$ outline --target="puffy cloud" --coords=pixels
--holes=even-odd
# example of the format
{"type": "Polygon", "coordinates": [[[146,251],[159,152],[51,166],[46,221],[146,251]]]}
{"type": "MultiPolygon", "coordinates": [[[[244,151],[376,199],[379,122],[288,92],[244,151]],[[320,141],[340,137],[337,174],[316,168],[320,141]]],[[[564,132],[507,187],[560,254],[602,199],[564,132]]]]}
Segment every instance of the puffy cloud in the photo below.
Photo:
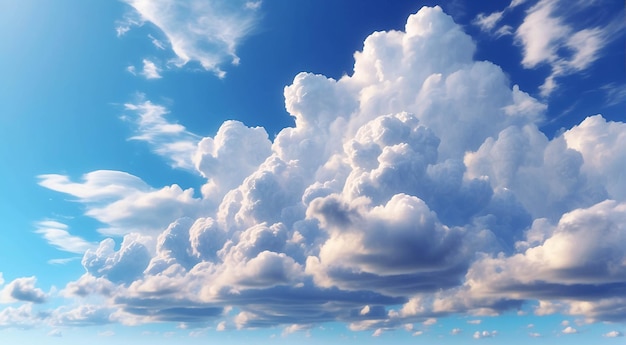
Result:
{"type": "Polygon", "coordinates": [[[578,125],[566,131],[563,135],[568,146],[582,154],[583,162],[581,168],[589,178],[599,183],[607,190],[609,198],[622,201],[626,200],[626,180],[621,172],[626,160],[626,152],[622,149],[626,144],[626,123],[607,121],[600,115],[596,115],[587,118],[578,125]]]}
{"type": "Polygon", "coordinates": [[[203,194],[214,197],[219,200],[227,192],[241,184],[243,180],[258,168],[271,153],[271,143],[265,130],[260,127],[250,128],[237,121],[227,121],[222,124],[214,138],[206,137],[199,142],[193,160],[196,170],[209,180],[209,183],[203,187],[203,194]]]}
{"type": "Polygon", "coordinates": [[[0,328],[12,327],[16,327],[24,329],[28,329],[40,325],[45,318],[45,315],[36,312],[30,302],[26,304],[23,304],[18,307],[12,307],[10,306],[4,309],[0,310],[0,328]]]}
{"type": "Polygon", "coordinates": [[[35,287],[36,279],[33,275],[33,277],[28,277],[18,278],[6,284],[0,292],[0,302],[9,303],[17,301],[21,301],[35,303],[37,304],[46,302],[48,296],[40,289],[35,287]]]}
{"type": "Polygon", "coordinates": [[[466,237],[462,230],[445,226],[439,223],[434,214],[423,201],[415,197],[400,194],[394,196],[386,205],[373,207],[369,210],[364,206],[362,210],[345,204],[335,196],[314,200],[309,209],[309,216],[319,219],[321,226],[329,232],[329,238],[320,249],[319,257],[308,257],[306,266],[307,272],[315,277],[316,283],[322,286],[338,286],[345,289],[360,289],[364,283],[374,290],[390,294],[403,294],[420,291],[437,289],[456,285],[464,271],[466,260],[469,254],[463,244],[466,237]]]}
{"type": "MultiPolygon", "coordinates": [[[[199,173],[206,181],[200,198],[176,185],[155,189],[137,177],[123,172],[95,171],[76,182],[63,175],[41,175],[41,186],[71,195],[87,206],[86,214],[108,225],[107,233],[125,236],[118,250],[115,239],[104,239],[97,248],[87,250],[82,261],[87,273],[61,291],[63,296],[104,299],[102,309],[59,310],[59,324],[102,322],[136,323],[174,321],[204,326],[266,327],[282,325],[288,330],[304,329],[320,322],[343,321],[353,330],[369,330],[375,334],[453,314],[494,315],[533,300],[536,315],[560,312],[595,320],[624,321],[624,227],[626,214],[622,173],[625,125],[594,116],[550,139],[537,128],[547,107],[511,83],[498,65],[473,61],[474,43],[440,8],[424,8],[408,18],[404,31],[377,32],[369,36],[355,56],[354,72],[337,80],[302,72],[284,90],[286,108],[295,119],[295,127],[282,129],[272,143],[263,128],[249,128],[236,121],[225,121],[214,137],[201,138],[166,117],[167,108],[146,101],[127,105],[127,110],[137,113],[137,139],[148,143],[175,166],[199,173]]],[[[160,11],[163,3],[131,2],[141,11],[160,11]]],[[[194,60],[185,42],[174,49],[194,60]]],[[[496,332],[476,332],[476,338],[496,336],[496,332]]],[[[171,41],[178,33],[167,33],[168,23],[162,27],[171,41]]],[[[523,2],[512,1],[512,9],[523,2]]]]}
{"type": "Polygon", "coordinates": [[[219,68],[229,58],[233,64],[238,64],[239,59],[236,55],[236,47],[254,28],[257,18],[257,10],[261,3],[240,0],[227,2],[213,1],[193,1],[182,3],[170,0],[147,1],[143,0],[124,0],[139,14],[141,22],[134,18],[128,19],[118,26],[118,35],[128,31],[132,26],[139,25],[145,22],[150,22],[162,31],[177,58],[174,62],[179,67],[191,61],[199,62],[204,69],[212,71],[222,78],[226,73],[219,68]]]}
{"type": "Polygon", "coordinates": [[[103,308],[95,305],[83,304],[73,309],[67,310],[61,309],[57,309],[53,317],[54,323],[58,325],[69,326],[79,326],[100,325],[110,323],[111,310],[107,308],[103,308]]]}
{"type": "Polygon", "coordinates": [[[89,250],[83,255],[82,263],[88,273],[96,277],[104,277],[113,282],[118,283],[130,283],[136,278],[140,277],[150,260],[150,254],[145,245],[141,243],[141,239],[134,235],[126,235],[119,250],[115,251],[115,243],[113,239],[108,238],[102,241],[96,250],[89,250]]]}
{"type": "Polygon", "coordinates": [[[608,200],[586,209],[577,209],[564,215],[555,227],[545,228],[541,221],[536,221],[529,232],[539,231],[544,233],[545,239],[538,245],[531,246],[522,253],[508,257],[484,258],[477,261],[468,272],[468,284],[476,291],[491,294],[501,291],[509,291],[514,295],[521,296],[530,295],[548,298],[558,296],[574,298],[619,296],[623,292],[626,269],[624,262],[626,251],[621,244],[625,240],[626,204],[608,200]],[[535,227],[542,227],[538,231],[535,227]]]}
{"type": "Polygon", "coordinates": [[[574,328],[570,326],[567,327],[562,330],[563,335],[564,334],[575,334],[579,332],[574,328]]]}
{"type": "Polygon", "coordinates": [[[611,331],[604,334],[603,333],[603,337],[611,338],[622,337],[625,335],[622,332],[618,331],[611,331]]]}

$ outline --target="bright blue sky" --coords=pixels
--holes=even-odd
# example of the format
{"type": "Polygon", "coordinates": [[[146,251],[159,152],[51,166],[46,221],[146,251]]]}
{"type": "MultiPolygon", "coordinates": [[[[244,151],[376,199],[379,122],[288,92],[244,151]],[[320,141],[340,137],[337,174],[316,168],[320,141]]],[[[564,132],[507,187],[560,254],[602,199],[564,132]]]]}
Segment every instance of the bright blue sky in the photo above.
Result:
{"type": "Polygon", "coordinates": [[[0,244],[0,338],[46,344],[171,342],[268,343],[338,343],[355,338],[361,343],[428,343],[459,344],[474,340],[501,343],[551,343],[560,338],[574,344],[619,343],[626,332],[626,181],[624,174],[626,79],[622,1],[514,0],[510,2],[345,0],[253,1],[175,0],[75,1],[0,1],[0,212],[4,237],[0,244]]]}

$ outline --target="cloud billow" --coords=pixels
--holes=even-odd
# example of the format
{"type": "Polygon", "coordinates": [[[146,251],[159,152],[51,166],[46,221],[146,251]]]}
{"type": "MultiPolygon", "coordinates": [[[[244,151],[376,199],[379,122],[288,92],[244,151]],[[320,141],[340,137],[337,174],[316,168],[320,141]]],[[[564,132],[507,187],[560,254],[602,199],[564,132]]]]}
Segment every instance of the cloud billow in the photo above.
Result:
{"type": "MultiPolygon", "coordinates": [[[[355,329],[389,329],[430,317],[455,313],[497,313],[541,300],[536,313],[546,312],[540,306],[559,305],[553,310],[597,320],[626,320],[626,314],[606,305],[625,305],[626,270],[624,244],[626,204],[623,183],[625,123],[608,122],[597,114],[550,140],[538,128],[547,107],[510,83],[504,72],[493,63],[473,60],[474,42],[438,7],[424,8],[409,17],[404,31],[377,32],[366,38],[362,51],[355,53],[354,73],[337,80],[307,73],[298,74],[284,91],[286,107],[295,119],[295,127],[283,129],[271,143],[263,128],[249,128],[235,120],[224,123],[214,138],[201,138],[162,117],[168,112],[149,102],[126,107],[142,121],[135,139],[144,141],[176,165],[208,179],[200,197],[175,185],[154,190],[138,178],[121,172],[98,171],[85,175],[84,182],[73,182],[63,175],[41,175],[41,185],[73,196],[87,205],[87,214],[110,226],[106,233],[125,235],[121,248],[115,251],[113,239],[104,240],[97,249],[89,249],[82,258],[87,273],[64,290],[67,297],[88,294],[104,298],[114,320],[129,324],[155,321],[206,322],[226,321],[230,328],[317,323],[331,321],[352,322],[355,329]]],[[[496,336],[496,332],[475,333],[476,338],[496,336]]]]}

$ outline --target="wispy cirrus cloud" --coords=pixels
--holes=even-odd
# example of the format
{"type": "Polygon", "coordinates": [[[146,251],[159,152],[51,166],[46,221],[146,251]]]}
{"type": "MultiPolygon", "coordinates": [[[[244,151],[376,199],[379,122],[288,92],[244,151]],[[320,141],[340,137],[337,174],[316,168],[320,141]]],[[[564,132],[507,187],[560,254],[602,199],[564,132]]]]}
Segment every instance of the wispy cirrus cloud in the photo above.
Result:
{"type": "Polygon", "coordinates": [[[497,37],[509,34],[514,34],[516,40],[522,48],[523,58],[521,62],[522,66],[529,69],[536,68],[542,65],[550,66],[551,72],[540,87],[541,96],[547,97],[558,88],[558,79],[562,77],[580,72],[587,69],[601,56],[603,48],[613,40],[619,37],[624,26],[620,16],[616,14],[602,25],[592,26],[582,26],[572,19],[572,13],[577,14],[593,11],[594,6],[602,6],[592,2],[575,2],[574,4],[560,0],[539,0],[527,9],[522,23],[516,28],[503,24],[506,14],[529,1],[512,1],[510,5],[501,11],[488,14],[481,13],[474,20],[474,24],[480,27],[483,31],[491,33],[497,37]]]}
{"type": "Polygon", "coordinates": [[[253,31],[258,20],[258,11],[262,1],[251,1],[239,0],[226,2],[222,1],[203,1],[195,0],[182,2],[171,0],[123,0],[135,10],[138,15],[139,19],[134,16],[128,16],[126,20],[120,23],[117,29],[118,35],[122,35],[134,26],[149,22],[156,26],[164,35],[177,58],[173,63],[178,66],[182,66],[191,61],[198,62],[205,69],[213,72],[219,77],[225,77],[225,72],[219,67],[229,60],[233,64],[239,64],[239,59],[236,53],[236,49],[240,42],[253,31]]]}
{"type": "Polygon", "coordinates": [[[47,220],[36,223],[37,227],[35,232],[42,235],[50,244],[60,250],[73,253],[82,254],[89,249],[95,248],[96,244],[89,242],[78,236],[72,235],[68,232],[69,227],[65,224],[55,221],[47,220]]]}

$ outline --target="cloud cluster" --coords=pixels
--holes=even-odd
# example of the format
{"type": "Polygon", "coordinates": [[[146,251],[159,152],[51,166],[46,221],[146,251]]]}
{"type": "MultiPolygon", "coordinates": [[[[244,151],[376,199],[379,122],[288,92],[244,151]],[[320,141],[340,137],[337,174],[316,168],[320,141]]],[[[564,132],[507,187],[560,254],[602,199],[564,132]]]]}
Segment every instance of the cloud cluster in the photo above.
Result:
{"type": "MultiPolygon", "coordinates": [[[[537,305],[536,313],[562,312],[594,320],[621,321],[626,320],[625,184],[621,168],[625,165],[626,124],[594,116],[550,139],[537,128],[547,107],[513,85],[496,64],[473,60],[474,42],[439,7],[424,8],[409,17],[404,31],[375,32],[366,39],[362,51],[355,53],[354,73],[337,80],[307,73],[298,74],[284,91],[286,108],[295,119],[295,127],[283,129],[271,143],[263,128],[250,128],[236,121],[226,121],[214,137],[201,138],[165,118],[168,109],[145,100],[125,107],[137,115],[138,132],[135,138],[146,142],[175,165],[207,178],[199,196],[176,185],[153,189],[136,176],[114,170],[87,173],[79,183],[64,175],[40,175],[41,186],[70,195],[86,206],[86,214],[107,225],[101,232],[114,236],[83,253],[84,276],[68,284],[60,294],[66,298],[99,298],[103,303],[55,313],[58,324],[173,321],[215,326],[220,329],[285,325],[287,333],[324,321],[348,322],[351,329],[384,331],[454,313],[492,315],[528,304],[537,305]]],[[[149,12],[148,2],[130,2],[157,24],[163,1],[149,12]]],[[[175,49],[183,60],[203,54],[189,47],[189,41],[178,42],[175,49]]],[[[181,33],[169,31],[170,23],[160,24],[172,42],[181,33]]],[[[498,332],[475,332],[474,338],[494,337],[498,332]]]]}

